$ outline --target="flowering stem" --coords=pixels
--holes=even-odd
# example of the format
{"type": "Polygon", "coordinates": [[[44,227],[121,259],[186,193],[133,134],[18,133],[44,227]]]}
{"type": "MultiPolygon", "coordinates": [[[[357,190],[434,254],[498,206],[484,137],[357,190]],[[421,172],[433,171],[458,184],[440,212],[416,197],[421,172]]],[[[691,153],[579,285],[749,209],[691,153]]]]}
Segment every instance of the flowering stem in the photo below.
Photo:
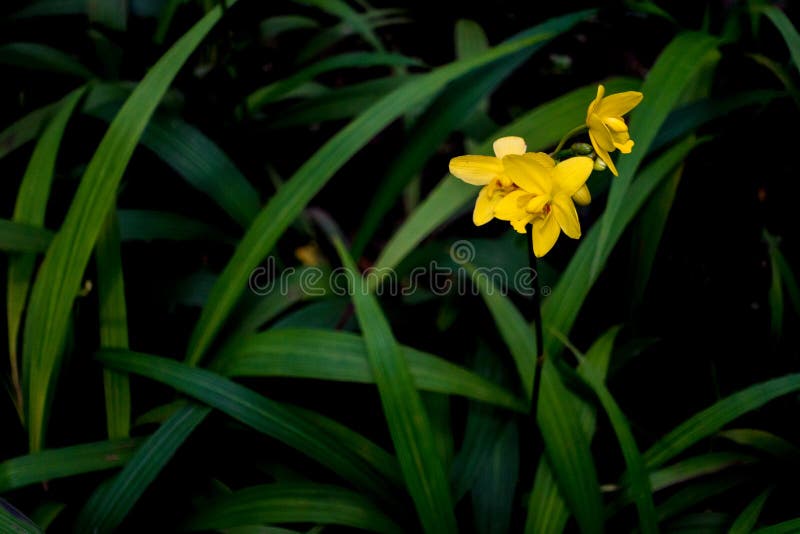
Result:
{"type": "Polygon", "coordinates": [[[568,132],[563,136],[554,150],[550,154],[551,157],[554,157],[563,147],[568,140],[578,134],[586,130],[586,125],[581,125],[574,128],[568,132]]]}
{"type": "Polygon", "coordinates": [[[541,379],[542,369],[545,357],[544,353],[543,344],[541,309],[541,302],[539,276],[537,268],[537,259],[533,249],[533,230],[531,225],[528,233],[529,255],[529,265],[533,275],[533,316],[535,328],[536,344],[536,362],[535,369],[531,391],[531,415],[535,424],[537,415],[538,401],[541,379]]]}

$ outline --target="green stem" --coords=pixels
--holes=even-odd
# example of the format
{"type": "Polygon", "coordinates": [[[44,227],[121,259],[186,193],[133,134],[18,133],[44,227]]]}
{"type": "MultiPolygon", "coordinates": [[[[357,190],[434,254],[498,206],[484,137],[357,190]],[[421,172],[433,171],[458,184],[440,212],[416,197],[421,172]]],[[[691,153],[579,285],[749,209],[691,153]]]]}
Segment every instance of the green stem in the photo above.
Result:
{"type": "Polygon", "coordinates": [[[531,416],[535,422],[537,417],[538,401],[541,379],[542,369],[545,357],[544,353],[543,344],[541,309],[541,303],[539,273],[537,269],[537,259],[533,247],[533,228],[531,224],[528,234],[529,250],[529,265],[533,273],[533,317],[535,329],[536,341],[536,361],[535,370],[531,392],[531,416]]]}
{"type": "Polygon", "coordinates": [[[563,147],[564,145],[569,139],[582,132],[587,128],[585,124],[579,126],[574,128],[568,132],[563,136],[554,150],[550,154],[551,157],[555,156],[563,147]]]}

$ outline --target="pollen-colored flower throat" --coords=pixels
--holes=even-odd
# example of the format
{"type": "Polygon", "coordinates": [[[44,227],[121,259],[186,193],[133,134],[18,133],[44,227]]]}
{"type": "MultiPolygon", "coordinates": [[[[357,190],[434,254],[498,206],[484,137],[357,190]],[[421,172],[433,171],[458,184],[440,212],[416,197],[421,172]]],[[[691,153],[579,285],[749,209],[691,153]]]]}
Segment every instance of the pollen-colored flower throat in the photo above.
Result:
{"type": "Polygon", "coordinates": [[[562,231],[574,240],[582,236],[575,204],[588,205],[592,199],[586,182],[593,170],[601,171],[607,167],[614,175],[618,174],[610,155],[615,149],[625,154],[630,153],[634,145],[623,117],[642,100],[643,94],[631,91],[605,96],[604,86],[600,85],[595,99],[589,104],[585,123],[567,133],[552,153],[528,152],[524,139],[512,136],[499,138],[493,143],[494,156],[468,155],[453,158],[448,166],[452,175],[469,184],[481,186],[473,212],[474,225],[484,225],[494,218],[506,221],[519,233],[526,233],[526,227],[530,223],[534,254],[540,258],[551,250],[562,231]],[[569,149],[561,150],[565,142],[573,136],[587,129],[591,145],[575,142],[569,149]]]}

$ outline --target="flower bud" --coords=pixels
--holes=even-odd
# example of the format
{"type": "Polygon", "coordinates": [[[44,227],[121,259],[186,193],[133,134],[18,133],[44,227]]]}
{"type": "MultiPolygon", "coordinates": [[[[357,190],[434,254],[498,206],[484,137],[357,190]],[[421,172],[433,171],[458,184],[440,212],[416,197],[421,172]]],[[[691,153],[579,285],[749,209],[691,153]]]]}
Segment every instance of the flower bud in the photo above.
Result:
{"type": "Polygon", "coordinates": [[[603,171],[607,169],[606,163],[599,157],[594,160],[594,171],[603,171]]]}
{"type": "Polygon", "coordinates": [[[573,152],[578,155],[588,155],[592,153],[593,149],[591,145],[586,143],[573,143],[570,148],[573,152]]]}
{"type": "Polygon", "coordinates": [[[588,187],[584,184],[572,197],[573,201],[577,204],[583,206],[589,205],[591,202],[591,195],[588,187]]]}

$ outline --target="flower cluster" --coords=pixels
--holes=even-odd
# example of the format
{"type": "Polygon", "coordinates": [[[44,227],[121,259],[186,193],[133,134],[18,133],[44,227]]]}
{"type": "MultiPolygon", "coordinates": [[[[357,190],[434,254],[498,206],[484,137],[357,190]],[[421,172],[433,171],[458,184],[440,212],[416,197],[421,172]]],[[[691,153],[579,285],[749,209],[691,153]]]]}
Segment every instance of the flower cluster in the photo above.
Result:
{"type": "MultiPolygon", "coordinates": [[[[449,167],[451,174],[469,184],[481,186],[473,212],[474,225],[483,225],[495,218],[509,222],[517,232],[526,233],[526,227],[530,223],[534,254],[540,258],[551,250],[562,231],[573,239],[580,238],[581,231],[575,203],[586,206],[592,199],[585,183],[594,169],[602,167],[592,156],[598,157],[616,176],[617,171],[608,153],[618,149],[623,153],[629,153],[634,145],[622,116],[638,104],[642,98],[641,93],[631,91],[604,97],[604,87],[600,85],[596,98],[589,106],[585,125],[595,154],[575,156],[575,150],[557,151],[549,155],[541,152],[529,153],[524,139],[517,137],[504,137],[496,140],[493,145],[495,156],[468,155],[452,158],[449,167]]],[[[573,131],[561,141],[560,147],[573,131]]]]}

